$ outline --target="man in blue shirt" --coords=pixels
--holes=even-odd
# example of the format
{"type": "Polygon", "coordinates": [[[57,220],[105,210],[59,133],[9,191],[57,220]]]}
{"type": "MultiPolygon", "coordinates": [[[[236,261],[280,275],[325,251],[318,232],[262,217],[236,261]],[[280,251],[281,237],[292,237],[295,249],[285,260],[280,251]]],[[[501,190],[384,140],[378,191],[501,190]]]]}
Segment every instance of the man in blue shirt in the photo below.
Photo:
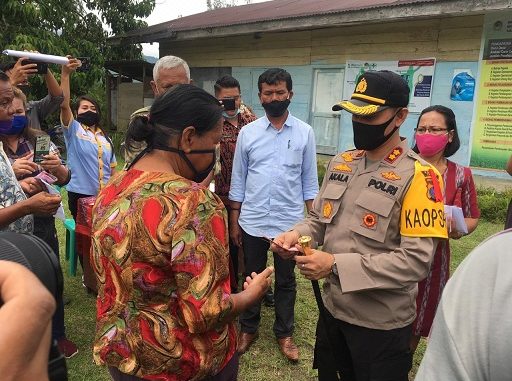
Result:
{"type": "MultiPolygon", "coordinates": [[[[304,202],[308,211],[312,208],[313,200],[318,192],[315,143],[312,127],[292,116],[287,109],[293,96],[291,75],[286,71],[275,67],[264,72],[258,79],[259,96],[266,115],[242,128],[237,139],[229,197],[231,201],[230,222],[230,236],[234,243],[244,248],[245,276],[263,271],[266,266],[269,241],[265,238],[272,238],[289,229],[304,216],[304,202]]],[[[273,328],[281,351],[290,361],[297,362],[299,357],[298,349],[292,338],[294,326],[294,308],[296,296],[296,284],[294,272],[295,261],[285,260],[274,254],[275,280],[275,320],[273,328]]],[[[261,305],[257,304],[240,315],[241,333],[238,346],[238,353],[243,354],[257,338],[261,305]]]]}

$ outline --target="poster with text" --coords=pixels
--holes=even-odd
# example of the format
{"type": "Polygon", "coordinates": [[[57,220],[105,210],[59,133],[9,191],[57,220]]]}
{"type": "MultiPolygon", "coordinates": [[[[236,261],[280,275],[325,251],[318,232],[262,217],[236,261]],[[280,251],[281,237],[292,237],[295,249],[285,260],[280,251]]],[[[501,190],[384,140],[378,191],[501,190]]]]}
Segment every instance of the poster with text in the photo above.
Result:
{"type": "Polygon", "coordinates": [[[404,60],[394,61],[360,61],[350,60],[346,62],[344,92],[344,98],[349,99],[354,90],[355,85],[359,77],[367,71],[389,70],[401,75],[408,84],[410,89],[410,102],[408,107],[410,112],[420,112],[425,108],[430,106],[434,73],[435,69],[435,58],[427,58],[423,59],[404,60]]]}
{"type": "Polygon", "coordinates": [[[470,165],[490,169],[504,169],[507,161],[512,152],[512,13],[508,18],[501,15],[494,15],[486,18],[484,25],[484,46],[480,70],[473,128],[473,133],[470,165]]]}

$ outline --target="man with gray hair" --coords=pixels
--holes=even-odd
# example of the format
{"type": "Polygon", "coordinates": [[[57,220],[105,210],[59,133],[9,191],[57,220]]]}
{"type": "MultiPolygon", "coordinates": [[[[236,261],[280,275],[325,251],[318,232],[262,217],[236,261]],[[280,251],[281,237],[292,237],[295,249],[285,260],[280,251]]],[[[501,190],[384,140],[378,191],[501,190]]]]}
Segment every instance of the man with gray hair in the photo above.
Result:
{"type": "MultiPolygon", "coordinates": [[[[190,70],[186,61],[176,56],[169,55],[160,58],[155,64],[153,70],[153,80],[150,82],[155,98],[164,93],[169,89],[178,84],[190,84],[190,70]]],[[[143,142],[133,142],[128,145],[125,145],[124,153],[125,163],[125,168],[128,168],[135,157],[146,148],[146,144],[143,142]]],[[[137,116],[149,114],[150,106],[147,106],[136,111],[131,115],[131,119],[137,116]]]]}

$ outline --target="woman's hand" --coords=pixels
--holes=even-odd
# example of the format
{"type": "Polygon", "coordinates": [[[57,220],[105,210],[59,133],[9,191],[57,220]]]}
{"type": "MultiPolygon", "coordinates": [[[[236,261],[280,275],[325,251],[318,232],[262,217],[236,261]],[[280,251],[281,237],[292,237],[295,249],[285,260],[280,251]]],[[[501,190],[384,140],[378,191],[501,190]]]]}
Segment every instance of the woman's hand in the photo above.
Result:
{"type": "Polygon", "coordinates": [[[54,154],[43,155],[44,160],[40,163],[42,168],[46,171],[55,174],[62,165],[61,161],[58,155],[54,154]]]}
{"type": "Polygon", "coordinates": [[[249,276],[247,276],[243,286],[244,291],[249,291],[254,299],[257,300],[261,299],[264,296],[271,284],[271,276],[274,271],[274,267],[267,267],[265,270],[258,274],[254,272],[249,276]]]}
{"type": "Polygon", "coordinates": [[[26,195],[31,196],[36,194],[46,189],[42,183],[41,181],[34,177],[29,177],[19,181],[19,183],[23,190],[26,195]]]}
{"type": "Polygon", "coordinates": [[[13,162],[12,167],[13,170],[17,179],[21,178],[34,172],[38,169],[38,165],[32,161],[33,155],[32,151],[20,157],[13,162]]]}
{"type": "Polygon", "coordinates": [[[81,62],[77,59],[69,55],[67,55],[68,60],[69,60],[68,64],[62,65],[61,73],[66,75],[70,75],[71,73],[76,71],[77,68],[81,66],[81,62]]]}

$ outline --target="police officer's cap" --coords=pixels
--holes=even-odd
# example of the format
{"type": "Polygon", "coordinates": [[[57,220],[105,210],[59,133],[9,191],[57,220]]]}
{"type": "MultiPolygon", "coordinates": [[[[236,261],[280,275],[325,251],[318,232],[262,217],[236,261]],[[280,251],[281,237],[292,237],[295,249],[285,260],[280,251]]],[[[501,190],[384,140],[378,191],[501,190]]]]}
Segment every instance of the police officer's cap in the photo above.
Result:
{"type": "Polygon", "coordinates": [[[391,71],[383,70],[381,71],[369,71],[360,76],[350,100],[345,100],[335,104],[332,108],[333,111],[338,111],[343,109],[355,115],[371,115],[390,107],[408,107],[410,90],[405,80],[399,75],[391,71]]]}

